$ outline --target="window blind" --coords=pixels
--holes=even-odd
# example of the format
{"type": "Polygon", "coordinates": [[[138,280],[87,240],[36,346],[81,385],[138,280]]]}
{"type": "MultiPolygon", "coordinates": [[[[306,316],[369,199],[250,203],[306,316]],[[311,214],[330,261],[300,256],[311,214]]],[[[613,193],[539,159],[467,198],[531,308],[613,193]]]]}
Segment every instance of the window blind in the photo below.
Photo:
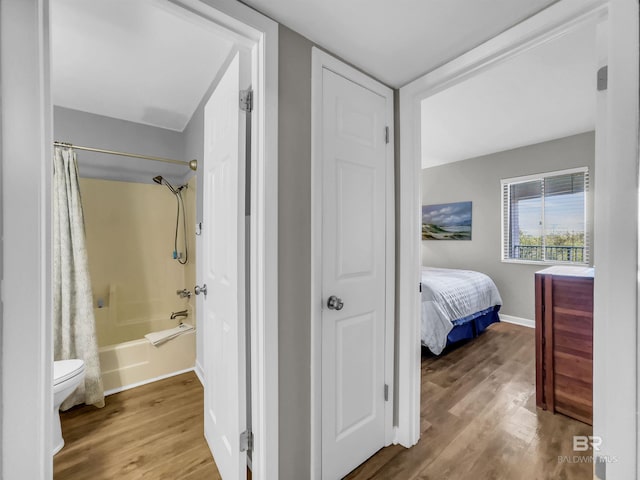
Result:
{"type": "Polygon", "coordinates": [[[515,179],[502,180],[503,210],[503,259],[529,262],[574,263],[584,264],[589,262],[589,242],[586,225],[586,196],[589,185],[588,169],[584,168],[576,170],[551,173],[515,179]]]}

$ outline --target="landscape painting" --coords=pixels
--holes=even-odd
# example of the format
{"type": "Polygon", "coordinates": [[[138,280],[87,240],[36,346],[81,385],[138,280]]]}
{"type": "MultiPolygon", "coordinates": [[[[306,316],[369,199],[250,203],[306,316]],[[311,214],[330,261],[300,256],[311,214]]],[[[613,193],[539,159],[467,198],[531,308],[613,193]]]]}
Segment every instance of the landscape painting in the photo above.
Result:
{"type": "Polygon", "coordinates": [[[472,228],[472,201],[445,204],[423,205],[422,210],[422,240],[471,240],[472,228]]]}

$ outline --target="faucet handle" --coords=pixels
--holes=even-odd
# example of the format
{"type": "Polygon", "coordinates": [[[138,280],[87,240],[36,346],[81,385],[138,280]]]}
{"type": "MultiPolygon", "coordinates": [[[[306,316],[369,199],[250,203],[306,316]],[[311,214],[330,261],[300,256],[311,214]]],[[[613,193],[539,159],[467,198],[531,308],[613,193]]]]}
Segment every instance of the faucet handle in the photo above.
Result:
{"type": "Polygon", "coordinates": [[[185,288],[186,289],[178,290],[177,289],[176,294],[179,295],[180,298],[190,298],[192,294],[191,293],[190,291],[185,288]]]}

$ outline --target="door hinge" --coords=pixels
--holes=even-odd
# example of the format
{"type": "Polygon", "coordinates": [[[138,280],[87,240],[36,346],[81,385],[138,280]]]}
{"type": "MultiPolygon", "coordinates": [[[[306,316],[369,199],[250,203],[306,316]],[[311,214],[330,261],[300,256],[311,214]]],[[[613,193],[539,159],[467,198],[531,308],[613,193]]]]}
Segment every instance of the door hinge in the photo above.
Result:
{"type": "Polygon", "coordinates": [[[384,386],[384,399],[385,401],[389,401],[389,387],[386,383],[384,386]]]}
{"type": "Polygon", "coordinates": [[[199,236],[200,235],[202,234],[202,222],[197,222],[199,223],[196,223],[195,231],[195,235],[199,236]]]}
{"type": "Polygon", "coordinates": [[[608,86],[608,66],[606,65],[598,69],[597,74],[597,89],[598,91],[602,91],[607,90],[608,86]]]}
{"type": "Polygon", "coordinates": [[[246,112],[252,112],[253,106],[253,94],[251,88],[246,90],[240,90],[239,103],[240,109],[246,112]]]}
{"type": "Polygon", "coordinates": [[[246,430],[240,434],[240,451],[243,452],[248,451],[252,451],[253,449],[253,434],[250,430],[246,430]]]}
{"type": "Polygon", "coordinates": [[[388,126],[386,126],[385,129],[385,143],[388,144],[389,144],[390,140],[390,131],[388,126]]]}

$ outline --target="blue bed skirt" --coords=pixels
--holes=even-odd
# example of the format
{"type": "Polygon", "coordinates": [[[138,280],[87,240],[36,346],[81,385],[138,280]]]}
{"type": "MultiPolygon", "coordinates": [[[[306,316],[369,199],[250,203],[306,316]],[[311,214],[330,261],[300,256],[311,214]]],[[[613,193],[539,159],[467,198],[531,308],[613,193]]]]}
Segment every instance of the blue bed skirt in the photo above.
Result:
{"type": "Polygon", "coordinates": [[[472,339],[476,337],[486,329],[490,325],[500,321],[498,313],[500,309],[500,305],[498,305],[482,311],[454,321],[454,327],[449,333],[447,339],[447,346],[462,340],[472,339]]]}

